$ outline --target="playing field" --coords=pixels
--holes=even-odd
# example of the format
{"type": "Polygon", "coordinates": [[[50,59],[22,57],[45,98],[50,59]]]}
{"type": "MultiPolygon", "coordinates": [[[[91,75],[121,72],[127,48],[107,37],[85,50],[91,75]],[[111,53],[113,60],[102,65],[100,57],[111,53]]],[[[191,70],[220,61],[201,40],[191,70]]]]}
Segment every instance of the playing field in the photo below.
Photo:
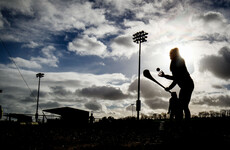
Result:
{"type": "Polygon", "coordinates": [[[17,123],[4,122],[0,122],[0,133],[1,149],[21,149],[25,150],[54,149],[80,150],[97,149],[117,149],[121,150],[132,149],[151,149],[173,148],[199,148],[204,147],[206,148],[216,146],[221,147],[230,146],[230,118],[216,118],[208,119],[193,119],[189,122],[184,121],[180,123],[170,122],[167,120],[142,120],[138,121],[134,120],[115,120],[111,122],[99,122],[92,125],[81,127],[73,127],[44,124],[38,125],[21,125],[17,123]]]}

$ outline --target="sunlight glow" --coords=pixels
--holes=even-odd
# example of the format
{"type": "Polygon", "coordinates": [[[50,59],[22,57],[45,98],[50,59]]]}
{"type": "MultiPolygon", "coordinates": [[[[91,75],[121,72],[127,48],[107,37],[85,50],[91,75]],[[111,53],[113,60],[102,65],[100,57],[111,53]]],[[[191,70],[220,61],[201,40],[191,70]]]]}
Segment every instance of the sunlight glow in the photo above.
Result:
{"type": "Polygon", "coordinates": [[[190,44],[186,44],[180,43],[179,42],[168,46],[168,56],[169,58],[169,53],[171,49],[177,47],[179,50],[181,57],[185,59],[184,60],[188,63],[192,63],[194,60],[194,51],[192,47],[193,46],[188,45],[190,44]]]}
{"type": "Polygon", "coordinates": [[[194,56],[194,54],[192,48],[186,45],[178,45],[179,51],[180,51],[180,55],[184,58],[186,62],[193,62],[194,56]]]}

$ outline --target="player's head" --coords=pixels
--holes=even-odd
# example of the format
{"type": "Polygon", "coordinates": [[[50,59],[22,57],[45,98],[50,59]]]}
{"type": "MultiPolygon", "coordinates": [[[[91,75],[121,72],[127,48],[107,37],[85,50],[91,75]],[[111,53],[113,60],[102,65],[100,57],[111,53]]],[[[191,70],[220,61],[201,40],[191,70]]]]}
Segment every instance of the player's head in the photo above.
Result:
{"type": "Polygon", "coordinates": [[[176,57],[180,56],[179,51],[179,49],[178,48],[174,48],[170,50],[170,58],[171,60],[175,58],[176,57]]]}

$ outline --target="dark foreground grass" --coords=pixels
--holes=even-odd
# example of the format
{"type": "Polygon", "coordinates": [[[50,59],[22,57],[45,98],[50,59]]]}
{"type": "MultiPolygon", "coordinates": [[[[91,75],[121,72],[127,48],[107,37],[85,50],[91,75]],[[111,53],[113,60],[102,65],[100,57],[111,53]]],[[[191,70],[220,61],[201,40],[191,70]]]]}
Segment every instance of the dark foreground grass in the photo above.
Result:
{"type": "Polygon", "coordinates": [[[0,135],[1,149],[9,149],[38,150],[47,149],[51,150],[53,149],[82,150],[107,149],[128,150],[135,149],[133,150],[151,149],[174,148],[209,148],[230,146],[230,118],[208,118],[206,119],[193,119],[189,122],[183,121],[179,123],[166,120],[142,120],[138,121],[132,120],[114,120],[111,122],[101,122],[89,125],[79,127],[73,126],[62,126],[45,124],[37,125],[21,125],[17,123],[7,122],[0,122],[0,135]]]}

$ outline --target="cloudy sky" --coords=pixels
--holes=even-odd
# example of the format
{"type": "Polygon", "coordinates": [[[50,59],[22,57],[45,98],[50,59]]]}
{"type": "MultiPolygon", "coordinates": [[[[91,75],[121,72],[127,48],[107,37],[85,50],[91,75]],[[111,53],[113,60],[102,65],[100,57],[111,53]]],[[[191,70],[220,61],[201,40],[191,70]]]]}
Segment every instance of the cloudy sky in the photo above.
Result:
{"type": "MultiPolygon", "coordinates": [[[[0,0],[0,36],[1,40],[0,49],[0,88],[2,92],[0,96],[0,101],[5,113],[35,113],[38,81],[35,74],[39,72],[45,73],[45,77],[41,79],[40,110],[50,108],[67,106],[92,111],[96,117],[108,116],[119,117],[127,116],[132,114],[131,104],[134,104],[137,98],[138,45],[132,42],[132,35],[137,32],[143,30],[148,33],[148,41],[142,44],[142,57],[141,72],[146,68],[150,69],[152,74],[166,87],[171,83],[165,79],[157,77],[155,69],[159,67],[170,75],[169,67],[170,63],[169,52],[171,48],[178,47],[182,56],[185,60],[188,69],[195,83],[195,87],[190,106],[192,114],[196,114],[201,111],[218,111],[222,109],[230,109],[230,0],[224,0],[96,0],[17,0],[0,0]],[[20,68],[19,72],[15,64],[20,68]]],[[[141,76],[141,94],[142,108],[141,113],[148,114],[166,112],[170,95],[162,89],[141,76]]],[[[178,86],[173,90],[178,92],[178,86]]]]}

